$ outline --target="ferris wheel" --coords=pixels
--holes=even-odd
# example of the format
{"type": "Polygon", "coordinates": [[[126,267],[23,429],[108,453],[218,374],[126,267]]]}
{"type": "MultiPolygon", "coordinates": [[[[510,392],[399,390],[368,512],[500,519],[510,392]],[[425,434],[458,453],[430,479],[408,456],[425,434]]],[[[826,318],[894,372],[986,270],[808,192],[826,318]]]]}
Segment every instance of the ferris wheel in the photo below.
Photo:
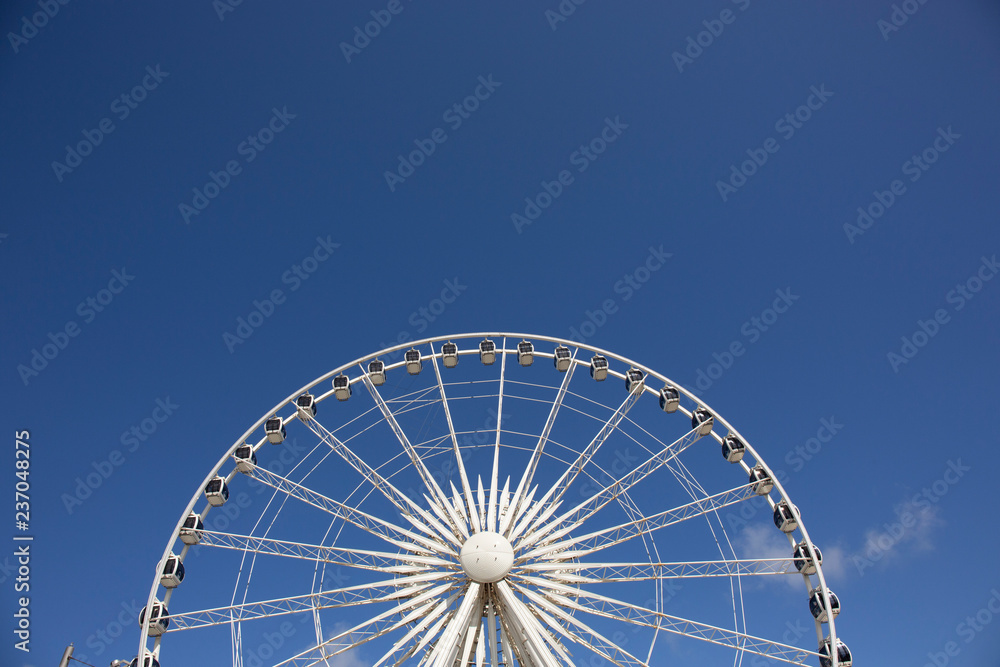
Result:
{"type": "Polygon", "coordinates": [[[284,399],[229,445],[182,512],[159,561],[140,621],[139,652],[131,667],[232,663],[234,667],[399,665],[458,666],[661,665],[678,658],[705,664],[851,666],[851,654],[834,629],[841,604],[824,579],[821,551],[810,540],[801,516],[772,470],[744,437],[705,402],[665,376],[611,352],[557,338],[507,333],[476,333],[427,339],[381,350],[328,372],[284,399]]]}

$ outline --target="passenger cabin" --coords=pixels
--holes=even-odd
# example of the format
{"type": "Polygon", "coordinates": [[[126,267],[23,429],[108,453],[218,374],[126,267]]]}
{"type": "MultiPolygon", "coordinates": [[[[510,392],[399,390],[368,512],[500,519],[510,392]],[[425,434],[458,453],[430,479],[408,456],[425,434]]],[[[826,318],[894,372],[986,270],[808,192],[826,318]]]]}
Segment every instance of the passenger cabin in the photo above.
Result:
{"type": "Polygon", "coordinates": [[[208,503],[215,507],[223,506],[229,497],[229,492],[228,487],[224,478],[218,475],[209,481],[205,488],[205,493],[208,503]]]}
{"type": "Polygon", "coordinates": [[[203,536],[204,524],[199,514],[191,512],[185,520],[179,533],[179,537],[184,544],[190,545],[194,545],[199,543],[203,536]]]}
{"type": "Polygon", "coordinates": [[[450,341],[442,345],[441,352],[443,364],[447,368],[453,368],[457,366],[458,362],[458,350],[457,345],[450,341]]]}
{"type": "Polygon", "coordinates": [[[828,623],[831,616],[835,618],[840,614],[840,602],[836,595],[829,589],[827,589],[827,594],[830,604],[830,610],[825,607],[821,589],[817,587],[810,592],[809,608],[815,619],[821,623],[828,623]]]}
{"type": "Polygon", "coordinates": [[[714,417],[705,407],[699,407],[694,410],[691,417],[692,428],[697,430],[698,435],[703,436],[708,435],[712,430],[714,423],[714,417]]]}
{"type": "Polygon", "coordinates": [[[422,369],[421,353],[413,347],[405,353],[404,358],[407,372],[411,375],[416,375],[420,373],[422,369]]]}
{"type": "Polygon", "coordinates": [[[266,437],[270,443],[276,445],[282,443],[286,436],[286,430],[281,419],[277,417],[272,417],[265,422],[265,429],[266,437]]]}
{"type": "Polygon", "coordinates": [[[812,575],[816,574],[817,568],[817,564],[822,565],[823,558],[821,550],[814,545],[812,552],[806,542],[803,541],[796,544],[793,550],[793,562],[797,570],[801,573],[807,575],[812,575]],[[813,558],[813,550],[815,554],[815,558],[813,558]]]}
{"type": "Polygon", "coordinates": [[[385,365],[381,360],[375,359],[369,363],[368,368],[369,378],[374,386],[380,386],[384,384],[386,380],[385,365]]]}
{"type": "Polygon", "coordinates": [[[533,344],[526,340],[519,343],[517,348],[518,352],[518,358],[519,364],[523,367],[531,366],[533,362],[534,348],[533,344]]]}
{"type": "MultiPolygon", "coordinates": [[[[148,655],[143,659],[143,667],[160,667],[160,664],[156,658],[152,656],[148,655]]],[[[129,664],[129,667],[138,667],[139,663],[138,657],[132,660],[129,664]]]]}
{"type": "Polygon", "coordinates": [[[793,506],[789,506],[786,500],[782,500],[774,506],[773,517],[775,526],[785,533],[790,533],[798,528],[797,517],[798,519],[798,510],[793,506]]]}
{"type": "Polygon", "coordinates": [[[246,474],[252,471],[257,462],[256,456],[252,446],[245,443],[236,448],[233,456],[236,462],[236,469],[240,472],[246,474]]]}
{"type": "MultiPolygon", "coordinates": [[[[341,373],[332,379],[332,385],[334,390],[334,394],[338,401],[346,401],[352,396],[352,390],[349,377],[345,374],[341,373]]],[[[384,382],[384,371],[382,377],[382,382],[384,382]]]]}
{"type": "Polygon", "coordinates": [[[496,345],[491,339],[484,339],[479,345],[479,349],[481,362],[485,365],[492,365],[496,359],[496,345]]]}
{"type": "Polygon", "coordinates": [[[301,421],[305,422],[315,417],[317,410],[317,404],[314,396],[308,393],[304,393],[296,399],[297,416],[301,421]]]}
{"type": "Polygon", "coordinates": [[[628,393],[637,393],[642,391],[644,386],[644,374],[641,370],[634,368],[630,368],[625,374],[625,385],[628,393]]]}
{"type": "Polygon", "coordinates": [[[662,411],[669,413],[673,413],[679,408],[679,392],[673,385],[666,385],[659,391],[659,404],[662,411]]]}
{"type": "Polygon", "coordinates": [[[767,495],[774,487],[773,481],[766,471],[763,466],[759,464],[750,470],[749,481],[755,493],[760,496],[767,495]]]}
{"type": "MultiPolygon", "coordinates": [[[[163,634],[169,625],[168,610],[160,601],[154,599],[148,630],[148,636],[159,636],[163,634]]],[[[139,616],[139,624],[142,628],[145,622],[146,607],[143,607],[139,616]]]]}
{"type": "Polygon", "coordinates": [[[168,557],[161,574],[160,584],[166,588],[170,589],[178,587],[184,578],[185,571],[183,563],[177,555],[171,553],[168,557]]]}
{"type": "MultiPolygon", "coordinates": [[[[841,667],[851,667],[852,663],[852,658],[850,650],[843,642],[837,639],[837,653],[838,665],[841,667]]],[[[821,667],[832,667],[833,661],[831,658],[831,642],[828,636],[819,648],[820,663],[821,667]]]]}
{"type": "Polygon", "coordinates": [[[572,359],[571,353],[568,347],[560,345],[555,348],[553,357],[554,367],[561,372],[565,372],[569,369],[572,359]]]}
{"type": "Polygon", "coordinates": [[[603,381],[607,378],[609,365],[607,358],[601,355],[596,355],[592,357],[590,365],[590,376],[596,381],[603,381]]]}
{"type": "Polygon", "coordinates": [[[724,438],[722,445],[722,454],[727,461],[731,463],[736,463],[742,460],[746,448],[744,443],[735,435],[731,433],[724,438]]]}

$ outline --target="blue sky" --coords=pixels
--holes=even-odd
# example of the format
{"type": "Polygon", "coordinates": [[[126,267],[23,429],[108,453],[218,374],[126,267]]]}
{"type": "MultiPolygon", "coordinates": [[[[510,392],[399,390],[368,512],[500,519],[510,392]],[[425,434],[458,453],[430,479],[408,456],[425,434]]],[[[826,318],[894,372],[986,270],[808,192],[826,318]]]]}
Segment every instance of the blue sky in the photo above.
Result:
{"type": "MultiPolygon", "coordinates": [[[[467,331],[512,331],[571,337],[637,360],[694,390],[746,435],[772,467],[787,472],[787,488],[831,562],[827,578],[845,606],[837,627],[858,658],[870,663],[922,665],[955,641],[949,665],[983,664],[1000,649],[995,619],[970,635],[965,619],[985,608],[1000,578],[988,565],[1000,545],[989,475],[999,461],[994,431],[1000,302],[996,110],[1000,101],[1000,10],[987,0],[811,3],[700,0],[677,7],[591,0],[558,22],[556,0],[517,7],[409,2],[357,53],[343,47],[385,2],[322,9],[309,3],[221,5],[204,0],[167,10],[130,3],[7,2],[1,10],[0,106],[3,122],[1,241],[5,409],[9,426],[31,432],[32,653],[12,649],[13,574],[3,556],[4,664],[53,665],[69,641],[98,665],[135,654],[135,626],[109,644],[91,639],[147,590],[151,570],[190,495],[233,440],[281,398],[336,366],[399,341],[467,331]],[[125,460],[83,503],[68,508],[62,497],[117,448],[125,460]],[[857,559],[908,511],[917,518],[870,566],[857,559]],[[808,445],[825,421],[842,425],[827,443],[808,445]],[[241,330],[256,304],[268,315],[259,327],[241,330]],[[145,420],[146,439],[130,445],[123,436],[145,420]]],[[[14,460],[9,452],[2,487],[12,497],[14,460]]]]}

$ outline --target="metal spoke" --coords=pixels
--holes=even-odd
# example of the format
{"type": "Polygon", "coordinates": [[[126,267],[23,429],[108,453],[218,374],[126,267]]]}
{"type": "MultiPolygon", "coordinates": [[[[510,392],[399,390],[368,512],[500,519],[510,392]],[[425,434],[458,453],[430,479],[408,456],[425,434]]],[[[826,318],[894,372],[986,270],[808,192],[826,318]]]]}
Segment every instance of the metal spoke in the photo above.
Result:
{"type": "Polygon", "coordinates": [[[413,551],[438,553],[442,552],[454,554],[458,552],[446,545],[419,535],[388,522],[334,500],[300,485],[259,466],[254,466],[252,470],[246,474],[260,482],[327,512],[338,518],[348,522],[401,548],[413,551]]]}
{"type": "Polygon", "coordinates": [[[274,555],[336,564],[359,569],[404,574],[427,570],[433,567],[458,570],[456,563],[424,552],[393,553],[300,543],[206,530],[203,530],[200,545],[261,554],[274,555]]]}
{"type": "Polygon", "coordinates": [[[615,498],[629,490],[657,470],[663,467],[703,436],[693,429],[635,468],[602,489],[547,525],[542,526],[542,521],[536,520],[531,531],[520,540],[519,545],[530,541],[539,544],[544,536],[562,526],[561,530],[549,536],[544,542],[551,541],[568,532],[594,515],[615,498]]]}
{"type": "Polygon", "coordinates": [[[685,578],[724,577],[790,574],[798,574],[792,559],[767,559],[747,560],[734,560],[644,563],[612,563],[540,562],[527,564],[519,568],[521,572],[534,574],[569,585],[611,582],[625,582],[685,578]]]}
{"type": "Polygon", "coordinates": [[[741,502],[755,496],[753,484],[747,484],[730,490],[643,518],[563,541],[540,546],[519,557],[520,562],[540,557],[547,556],[554,559],[557,553],[559,559],[577,558],[624,542],[644,534],[741,502]]]}
{"type": "Polygon", "coordinates": [[[797,665],[805,665],[805,660],[818,657],[818,653],[785,644],[655,611],[580,589],[549,583],[541,593],[568,608],[623,622],[657,629],[748,652],[797,665]]]}
{"type": "MultiPolygon", "coordinates": [[[[497,503],[500,445],[501,431],[503,416],[504,383],[507,354],[502,349],[501,354],[501,367],[498,394],[498,401],[496,435],[492,468],[490,492],[487,517],[488,530],[496,532],[498,528],[497,523],[497,503]]],[[[506,348],[506,339],[501,344],[506,348]]]]}

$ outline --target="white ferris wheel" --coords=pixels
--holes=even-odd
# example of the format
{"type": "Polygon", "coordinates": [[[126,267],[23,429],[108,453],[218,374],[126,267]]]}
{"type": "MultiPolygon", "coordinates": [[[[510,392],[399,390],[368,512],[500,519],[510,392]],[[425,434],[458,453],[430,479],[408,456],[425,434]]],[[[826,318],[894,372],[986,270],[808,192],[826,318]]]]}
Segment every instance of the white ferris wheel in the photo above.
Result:
{"type": "Polygon", "coordinates": [[[851,666],[851,654],[835,633],[840,602],[825,583],[821,553],[773,471],[739,432],[700,399],[663,375],[611,352],[557,338],[507,333],[475,333],[428,339],[385,349],[334,369],[285,398],[230,445],[185,507],[165,547],[142,614],[137,667],[231,663],[236,667],[400,665],[457,666],[661,665],[679,659],[693,664],[851,666]],[[733,530],[732,513],[741,518],[739,535],[733,530]]]}

